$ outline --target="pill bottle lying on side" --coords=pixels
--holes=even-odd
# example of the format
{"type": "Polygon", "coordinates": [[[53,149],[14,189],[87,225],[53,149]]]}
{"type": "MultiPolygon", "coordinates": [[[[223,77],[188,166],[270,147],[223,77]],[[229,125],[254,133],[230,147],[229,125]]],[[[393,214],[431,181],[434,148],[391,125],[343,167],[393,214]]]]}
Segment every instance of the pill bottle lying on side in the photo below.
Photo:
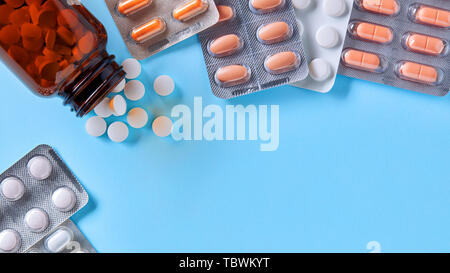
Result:
{"type": "Polygon", "coordinates": [[[63,98],[65,105],[70,105],[79,117],[87,114],[123,80],[125,74],[121,67],[114,61],[114,56],[108,54],[106,50],[107,34],[102,24],[77,0],[0,0],[0,57],[8,66],[35,93],[43,97],[59,96],[63,98]]]}

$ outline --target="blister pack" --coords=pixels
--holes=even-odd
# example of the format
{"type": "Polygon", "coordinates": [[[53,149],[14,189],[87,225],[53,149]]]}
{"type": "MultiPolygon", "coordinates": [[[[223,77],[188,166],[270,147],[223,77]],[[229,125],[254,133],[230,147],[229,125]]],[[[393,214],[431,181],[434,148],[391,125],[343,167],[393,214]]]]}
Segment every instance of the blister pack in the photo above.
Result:
{"type": "Polygon", "coordinates": [[[309,65],[309,76],[304,80],[297,82],[291,85],[303,88],[324,93],[329,92],[333,86],[335,82],[340,62],[340,58],[347,30],[347,27],[351,12],[353,0],[293,0],[296,16],[299,22],[303,40],[303,44],[308,56],[307,61],[309,65]]]}
{"type": "Polygon", "coordinates": [[[86,238],[79,229],[71,220],[68,220],[58,227],[43,239],[36,244],[31,247],[27,252],[31,254],[34,253],[96,253],[95,249],[86,238]]]}
{"type": "Polygon", "coordinates": [[[88,195],[84,189],[62,160],[51,147],[43,144],[34,149],[0,175],[0,252],[8,253],[17,252],[24,252],[42,239],[50,232],[67,220],[75,213],[88,203],[88,195]]]}
{"type": "Polygon", "coordinates": [[[173,0],[169,1],[165,0],[105,0],[111,14],[131,54],[137,59],[142,60],[188,38],[212,26],[217,23],[219,16],[217,9],[213,0],[173,0]]]}
{"type": "Polygon", "coordinates": [[[449,52],[450,30],[450,0],[355,0],[352,14],[348,29],[348,33],[341,58],[340,74],[385,84],[432,95],[444,96],[450,91],[450,56],[449,52]]]}
{"type": "Polygon", "coordinates": [[[291,0],[216,0],[220,16],[219,21],[217,25],[203,32],[199,35],[213,93],[220,98],[228,99],[301,80],[308,76],[308,68],[302,43],[291,0]]]}

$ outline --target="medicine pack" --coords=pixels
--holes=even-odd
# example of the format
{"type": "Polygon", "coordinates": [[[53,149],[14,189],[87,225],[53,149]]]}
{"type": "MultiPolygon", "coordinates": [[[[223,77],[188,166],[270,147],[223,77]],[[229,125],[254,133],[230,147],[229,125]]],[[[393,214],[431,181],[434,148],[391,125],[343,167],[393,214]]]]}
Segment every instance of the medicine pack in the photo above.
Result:
{"type": "Polygon", "coordinates": [[[355,0],[353,10],[341,59],[340,74],[385,84],[432,95],[443,96],[450,91],[450,56],[449,52],[450,30],[450,1],[446,0],[355,0]]]}
{"type": "Polygon", "coordinates": [[[216,0],[220,16],[219,21],[217,25],[203,32],[199,35],[210,82],[214,95],[220,98],[228,99],[301,80],[308,76],[308,68],[301,38],[295,16],[291,0],[216,0]]]}
{"type": "Polygon", "coordinates": [[[304,80],[291,84],[295,86],[324,93],[329,92],[334,85],[339,67],[341,54],[346,35],[348,22],[351,14],[353,0],[294,0],[293,2],[297,19],[299,23],[303,39],[303,45],[307,54],[307,61],[309,65],[309,76],[304,80]]]}
{"type": "Polygon", "coordinates": [[[67,220],[75,213],[87,204],[89,196],[66,165],[51,147],[42,144],[34,149],[0,175],[0,252],[8,253],[17,252],[24,252],[43,238],[67,220]]]}
{"type": "Polygon", "coordinates": [[[111,14],[131,54],[137,59],[142,60],[190,37],[212,26],[217,23],[219,16],[217,9],[213,0],[109,0],[105,0],[111,14]]]}
{"type": "Polygon", "coordinates": [[[43,239],[29,249],[27,253],[31,254],[36,253],[96,253],[95,249],[81,232],[75,224],[70,220],[68,220],[58,227],[43,239]]]}

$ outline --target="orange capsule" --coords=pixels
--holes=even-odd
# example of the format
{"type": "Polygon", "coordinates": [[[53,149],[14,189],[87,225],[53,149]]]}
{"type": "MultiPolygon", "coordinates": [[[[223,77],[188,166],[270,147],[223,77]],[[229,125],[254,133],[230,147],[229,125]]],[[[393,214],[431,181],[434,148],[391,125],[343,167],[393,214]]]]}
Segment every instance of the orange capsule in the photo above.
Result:
{"type": "Polygon", "coordinates": [[[119,13],[124,16],[128,16],[133,14],[149,6],[152,2],[152,0],[121,0],[118,4],[116,8],[119,13]]]}
{"type": "Polygon", "coordinates": [[[437,27],[448,28],[450,27],[450,11],[423,5],[421,5],[415,12],[415,21],[424,24],[435,26],[437,27]]]}
{"type": "Polygon", "coordinates": [[[397,1],[398,0],[358,0],[357,3],[360,8],[360,9],[371,12],[384,15],[390,16],[394,15],[398,13],[400,9],[400,7],[397,1]]]}
{"type": "Polygon", "coordinates": [[[388,27],[382,26],[383,25],[374,24],[366,22],[355,22],[350,25],[350,33],[356,38],[376,43],[385,44],[390,43],[393,39],[393,34],[392,30],[388,27]]]}
{"type": "Polygon", "coordinates": [[[218,23],[221,23],[230,21],[235,17],[235,13],[232,7],[224,5],[218,5],[217,7],[219,14],[219,19],[218,23]]]}
{"type": "Polygon", "coordinates": [[[443,39],[426,35],[415,33],[409,33],[404,40],[404,44],[408,50],[429,55],[437,56],[443,54],[446,48],[447,44],[443,39]]]}
{"type": "Polygon", "coordinates": [[[166,31],[166,24],[164,20],[163,19],[158,17],[159,18],[155,18],[144,24],[135,28],[131,31],[131,38],[137,43],[142,43],[166,31]]]}
{"type": "Polygon", "coordinates": [[[379,56],[375,54],[367,52],[354,49],[348,49],[343,52],[342,59],[343,63],[347,66],[353,68],[362,70],[370,72],[381,72],[382,62],[379,56]]]}
{"type": "Polygon", "coordinates": [[[230,87],[246,83],[251,77],[251,70],[247,66],[243,65],[228,65],[230,66],[225,66],[218,69],[215,74],[215,79],[217,84],[222,87],[230,87]]]}
{"type": "Polygon", "coordinates": [[[397,65],[397,71],[400,78],[411,81],[416,82],[427,84],[437,84],[439,77],[439,73],[437,69],[431,66],[426,65],[408,61],[404,61],[397,65]]]}
{"type": "Polygon", "coordinates": [[[264,66],[267,71],[272,74],[280,74],[288,72],[296,69],[301,65],[301,60],[299,56],[295,52],[289,51],[284,51],[286,52],[281,52],[267,57],[264,63],[264,66]]]}
{"type": "Polygon", "coordinates": [[[172,13],[172,14],[175,19],[183,22],[191,19],[207,11],[209,7],[209,5],[208,1],[204,0],[190,0],[175,8],[172,13]]]}

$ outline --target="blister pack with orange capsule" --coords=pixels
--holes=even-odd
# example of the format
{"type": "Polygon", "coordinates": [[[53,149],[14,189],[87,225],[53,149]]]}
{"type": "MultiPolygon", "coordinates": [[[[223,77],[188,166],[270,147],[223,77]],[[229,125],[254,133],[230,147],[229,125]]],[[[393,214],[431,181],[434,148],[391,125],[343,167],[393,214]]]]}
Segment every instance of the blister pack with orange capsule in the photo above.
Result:
{"type": "Polygon", "coordinates": [[[169,1],[165,0],[105,0],[105,1],[116,24],[131,54],[137,59],[142,60],[190,37],[216,24],[219,18],[218,10],[213,0],[173,0],[169,1]]]}
{"type": "Polygon", "coordinates": [[[341,59],[340,74],[376,82],[436,96],[445,96],[450,90],[450,1],[446,0],[355,0],[341,59]]]}
{"type": "Polygon", "coordinates": [[[302,42],[291,1],[287,0],[217,0],[216,3],[220,14],[219,21],[217,25],[199,34],[213,94],[220,98],[228,99],[301,80],[308,76],[308,67],[302,42]]]}

